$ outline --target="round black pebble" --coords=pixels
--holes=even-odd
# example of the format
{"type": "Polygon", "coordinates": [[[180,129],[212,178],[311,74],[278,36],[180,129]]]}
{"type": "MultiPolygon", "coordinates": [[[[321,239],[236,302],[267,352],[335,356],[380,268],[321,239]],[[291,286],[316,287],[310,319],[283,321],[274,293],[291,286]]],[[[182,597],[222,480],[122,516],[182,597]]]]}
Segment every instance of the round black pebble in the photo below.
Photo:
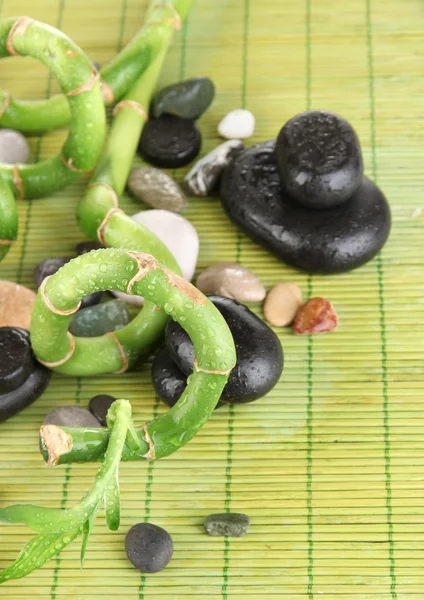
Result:
{"type": "Polygon", "coordinates": [[[194,121],[171,115],[162,115],[161,117],[149,119],[143,129],[138,148],[140,153],[145,160],[158,167],[165,168],[175,168],[182,167],[188,164],[199,154],[201,147],[201,134],[194,121]]]}
{"type": "Polygon", "coordinates": [[[128,532],[125,539],[125,546],[127,555],[132,564],[142,572],[153,573],[160,571],[165,568],[172,558],[173,550],[173,542],[171,537],[167,531],[156,525],[148,523],[139,523],[131,528],[128,532]]]}
{"type": "Polygon", "coordinates": [[[50,380],[52,372],[41,364],[36,363],[33,371],[22,385],[18,388],[8,393],[0,395],[0,422],[4,421],[28,406],[36,400],[45,390],[50,380]]]}
{"type": "Polygon", "coordinates": [[[0,327],[0,395],[12,392],[18,388],[26,381],[33,370],[35,365],[30,340],[29,332],[20,328],[10,327],[0,327]]]}
{"type": "Polygon", "coordinates": [[[157,353],[152,363],[152,380],[154,388],[158,396],[163,400],[165,404],[171,407],[177,402],[185,388],[187,383],[187,376],[183,374],[173,361],[167,348],[164,345],[157,353]]]}
{"type": "MultiPolygon", "coordinates": [[[[226,403],[244,403],[251,402],[265,395],[273,388],[280,378],[283,368],[283,352],[279,339],[270,327],[245,306],[232,299],[218,296],[208,297],[223,316],[227,323],[233,336],[236,349],[237,360],[235,368],[231,371],[228,382],[224,389],[221,400],[226,403]]],[[[174,361],[184,374],[188,375],[192,372],[194,360],[194,350],[193,345],[187,333],[178,323],[171,321],[167,327],[165,336],[167,347],[174,361]]]]}
{"type": "Polygon", "coordinates": [[[391,223],[390,208],[382,192],[373,182],[366,178],[350,200],[332,209],[322,210],[308,209],[289,196],[282,186],[275,153],[275,143],[271,141],[259,144],[244,151],[224,172],[221,187],[221,201],[230,218],[252,238],[270,250],[281,260],[306,272],[327,274],[349,271],[367,262],[379,252],[388,238],[391,223]]]}
{"type": "Polygon", "coordinates": [[[90,400],[89,407],[90,412],[95,416],[102,426],[107,426],[106,416],[109,409],[113,403],[117,399],[109,395],[101,394],[94,397],[90,400]]]}
{"type": "MultiPolygon", "coordinates": [[[[53,275],[62,267],[70,261],[74,257],[54,257],[50,258],[47,258],[38,264],[34,272],[34,279],[38,289],[45,277],[53,275]]],[[[84,297],[81,302],[81,308],[85,308],[99,303],[102,297],[102,291],[99,292],[95,292],[84,297]]]]}
{"type": "Polygon", "coordinates": [[[349,123],[338,115],[323,111],[307,111],[292,118],[281,129],[276,142],[276,151],[281,176],[288,193],[306,206],[316,209],[324,209],[336,206],[348,200],[357,190],[363,179],[363,163],[360,145],[357,135],[349,123]]]}
{"type": "Polygon", "coordinates": [[[83,255],[93,250],[96,250],[104,248],[103,247],[100,243],[92,241],[82,241],[76,245],[76,251],[78,255],[83,255]]]}

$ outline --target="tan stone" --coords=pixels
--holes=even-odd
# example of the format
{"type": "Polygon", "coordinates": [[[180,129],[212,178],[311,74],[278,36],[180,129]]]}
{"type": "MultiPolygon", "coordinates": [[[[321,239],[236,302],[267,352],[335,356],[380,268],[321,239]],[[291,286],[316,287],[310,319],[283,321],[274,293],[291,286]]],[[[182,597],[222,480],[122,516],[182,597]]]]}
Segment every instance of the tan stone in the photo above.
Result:
{"type": "Polygon", "coordinates": [[[0,327],[9,326],[20,327],[29,331],[32,311],[34,303],[37,295],[30,289],[11,281],[0,280],[0,327]]]}
{"type": "Polygon", "coordinates": [[[227,297],[240,302],[253,302],[262,301],[266,294],[266,290],[261,282],[251,271],[237,263],[229,262],[221,262],[211,266],[200,274],[197,279],[196,284],[197,288],[207,295],[218,295],[227,297]]]}
{"type": "Polygon", "coordinates": [[[265,300],[264,307],[264,314],[265,318],[271,325],[278,326],[286,326],[291,324],[294,320],[298,311],[302,304],[302,293],[300,288],[295,284],[288,282],[283,282],[278,284],[270,290],[265,300]]]}

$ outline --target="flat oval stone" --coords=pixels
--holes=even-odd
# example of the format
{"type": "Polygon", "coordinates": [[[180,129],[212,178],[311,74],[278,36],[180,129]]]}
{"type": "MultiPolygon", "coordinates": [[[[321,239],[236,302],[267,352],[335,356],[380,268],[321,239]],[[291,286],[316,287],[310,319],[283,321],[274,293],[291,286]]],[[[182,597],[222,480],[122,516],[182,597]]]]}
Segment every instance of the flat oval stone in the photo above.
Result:
{"type": "Polygon", "coordinates": [[[167,405],[171,407],[175,405],[186,387],[187,381],[187,376],[183,374],[179,368],[174,363],[166,346],[163,346],[157,353],[152,363],[152,367],[151,372],[153,385],[156,392],[160,399],[167,405]]]}
{"type": "Polygon", "coordinates": [[[20,387],[28,378],[31,373],[34,369],[35,365],[28,331],[19,328],[5,327],[1,327],[0,332],[0,395],[13,391],[20,387]]]}
{"type": "Polygon", "coordinates": [[[10,281],[0,280],[0,327],[8,326],[17,327],[28,330],[30,329],[30,323],[33,306],[37,295],[33,291],[26,287],[10,281]]]}
{"type": "Polygon", "coordinates": [[[147,166],[142,166],[132,171],[127,184],[129,190],[134,197],[157,209],[163,209],[175,212],[181,211],[184,207],[187,201],[186,197],[177,183],[165,172],[155,168],[147,166]]]}
{"type": "Polygon", "coordinates": [[[89,406],[89,410],[100,423],[103,427],[107,426],[107,422],[106,417],[111,405],[115,402],[116,398],[106,394],[97,395],[90,400],[89,406]]]}
{"type": "Polygon", "coordinates": [[[75,248],[76,250],[77,255],[83,255],[93,250],[102,249],[103,247],[100,243],[92,241],[82,241],[77,244],[75,248]]]}
{"type": "Polygon", "coordinates": [[[125,547],[128,558],[134,566],[142,572],[153,573],[160,571],[165,568],[172,558],[173,550],[173,542],[169,533],[159,526],[149,523],[139,523],[132,527],[128,532],[125,539],[125,547]]]}
{"type": "Polygon", "coordinates": [[[197,196],[207,196],[218,190],[223,171],[245,147],[241,140],[228,140],[207,154],[196,163],[187,174],[184,180],[185,186],[189,192],[197,196]]]}
{"type": "MultiPolygon", "coordinates": [[[[245,403],[253,401],[265,395],[273,388],[280,378],[283,368],[283,352],[279,339],[269,326],[253,313],[245,306],[231,299],[212,295],[210,299],[223,316],[227,323],[233,336],[236,348],[237,362],[224,389],[221,400],[226,403],[245,403]]],[[[165,335],[166,344],[173,360],[184,374],[188,375],[192,372],[194,360],[194,350],[193,345],[187,333],[178,323],[171,321],[167,327],[165,335]]]]}
{"type": "Polygon", "coordinates": [[[0,163],[19,164],[27,163],[29,155],[29,146],[27,140],[20,132],[10,129],[0,129],[0,163]]]}
{"type": "Polygon", "coordinates": [[[239,513],[221,513],[217,514],[212,514],[207,517],[204,523],[204,526],[207,533],[212,536],[225,536],[240,537],[246,534],[250,525],[250,519],[247,514],[239,513]]]}
{"type": "Polygon", "coordinates": [[[68,427],[87,427],[96,428],[101,427],[100,422],[87,410],[78,406],[63,406],[56,409],[47,414],[43,422],[43,425],[51,424],[54,425],[68,427]]]}
{"type": "Polygon", "coordinates": [[[4,421],[16,414],[34,402],[39,397],[40,397],[47,387],[51,377],[52,372],[41,364],[35,362],[35,368],[29,376],[21,386],[14,390],[5,394],[0,395],[0,422],[4,421]]]}
{"type": "Polygon", "coordinates": [[[324,209],[336,206],[350,199],[363,181],[363,162],[359,140],[354,130],[348,122],[338,115],[324,111],[307,111],[292,118],[283,126],[276,140],[276,151],[281,176],[288,193],[304,205],[316,209],[324,209]]]}
{"type": "MultiPolygon", "coordinates": [[[[38,264],[34,272],[34,279],[38,289],[45,277],[51,276],[57,272],[62,267],[70,261],[74,257],[50,257],[52,258],[47,258],[38,264]]],[[[84,297],[81,303],[81,307],[83,308],[97,304],[100,302],[103,293],[101,292],[96,292],[84,297]]]]}
{"type": "Polygon", "coordinates": [[[126,303],[119,299],[116,299],[100,304],[82,309],[73,315],[72,319],[69,325],[69,331],[74,335],[80,337],[94,337],[103,335],[106,333],[118,330],[122,328],[130,322],[131,318],[126,303]]]}
{"type": "MultiPolygon", "coordinates": [[[[175,258],[181,270],[183,277],[190,282],[195,272],[199,248],[199,238],[196,230],[192,224],[182,216],[169,211],[156,209],[138,212],[130,217],[145,227],[146,227],[156,235],[168,248],[175,258]]],[[[145,300],[141,296],[131,295],[120,292],[111,292],[117,297],[122,299],[126,302],[137,306],[141,306],[145,300]]]]}
{"type": "Polygon", "coordinates": [[[204,271],[200,273],[196,281],[196,287],[206,295],[214,295],[223,296],[234,299],[241,303],[246,302],[260,302],[265,298],[266,292],[265,288],[259,279],[248,269],[237,263],[229,262],[221,262],[210,266],[204,271]]]}
{"type": "Polygon", "coordinates": [[[143,129],[139,144],[138,149],[143,158],[155,166],[162,168],[177,168],[182,167],[188,164],[199,154],[201,147],[201,136],[200,132],[192,120],[186,119],[171,115],[164,115],[158,118],[148,120],[143,129]]]}
{"type": "Polygon", "coordinates": [[[162,89],[156,96],[153,101],[152,110],[154,117],[159,117],[165,113],[188,119],[198,119],[208,108],[212,102],[215,94],[215,87],[212,81],[207,77],[195,77],[187,80],[170,85],[162,89]]]}
{"type": "Polygon", "coordinates": [[[229,139],[243,139],[251,137],[253,135],[255,126],[255,117],[250,111],[243,109],[237,109],[228,113],[221,121],[218,126],[218,133],[223,137],[229,139]]]}
{"type": "Polygon", "coordinates": [[[280,177],[275,152],[275,143],[271,141],[259,144],[244,151],[224,172],[221,188],[221,201],[230,218],[253,239],[272,251],[280,260],[307,272],[328,274],[348,271],[364,264],[378,253],[388,238],[391,223],[390,208],[383,194],[375,184],[366,178],[350,200],[336,207],[324,211],[308,209],[290,196],[283,188],[280,177]]]}

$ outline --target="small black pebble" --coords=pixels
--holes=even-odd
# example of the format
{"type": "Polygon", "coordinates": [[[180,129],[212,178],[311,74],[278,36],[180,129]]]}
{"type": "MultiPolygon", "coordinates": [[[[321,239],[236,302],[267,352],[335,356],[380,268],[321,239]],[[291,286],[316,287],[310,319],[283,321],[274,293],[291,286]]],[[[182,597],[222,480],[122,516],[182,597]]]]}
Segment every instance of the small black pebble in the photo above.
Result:
{"type": "Polygon", "coordinates": [[[103,248],[103,247],[100,243],[92,241],[82,241],[76,245],[76,251],[78,255],[83,255],[93,250],[95,250],[103,248]]]}
{"type": "Polygon", "coordinates": [[[109,395],[101,394],[94,397],[90,400],[89,407],[90,412],[95,416],[102,426],[107,426],[106,416],[109,409],[113,403],[117,399],[109,395]]]}
{"type": "Polygon", "coordinates": [[[165,568],[172,558],[173,550],[173,542],[171,537],[167,531],[160,527],[150,523],[139,523],[131,528],[128,532],[125,539],[125,545],[127,556],[134,566],[142,572],[153,573],[160,571],[165,568]]]}
{"type": "Polygon", "coordinates": [[[0,394],[5,394],[13,391],[20,387],[28,378],[34,369],[35,365],[30,340],[29,332],[20,328],[10,327],[0,327],[0,394]]]}
{"type": "Polygon", "coordinates": [[[145,160],[158,167],[165,168],[177,168],[185,166],[189,163],[199,154],[201,147],[201,135],[193,120],[185,119],[172,115],[162,115],[161,117],[148,120],[143,130],[139,143],[138,150],[145,160]]]}

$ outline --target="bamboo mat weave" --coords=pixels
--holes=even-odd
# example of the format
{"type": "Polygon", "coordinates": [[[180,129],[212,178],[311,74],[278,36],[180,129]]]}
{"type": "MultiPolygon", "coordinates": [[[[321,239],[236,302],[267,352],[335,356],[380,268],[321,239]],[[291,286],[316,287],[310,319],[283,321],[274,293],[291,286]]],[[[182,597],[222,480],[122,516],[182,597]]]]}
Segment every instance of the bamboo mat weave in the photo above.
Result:
{"type": "MultiPolygon", "coordinates": [[[[100,514],[89,544],[85,569],[79,570],[79,542],[74,542],[61,556],[27,578],[0,586],[0,598],[25,600],[29,598],[87,600],[122,598],[126,600],[257,599],[389,600],[424,597],[424,415],[422,410],[424,349],[423,236],[424,4],[419,0],[198,0],[186,26],[176,37],[166,62],[161,84],[200,74],[211,76],[219,90],[213,106],[200,121],[205,152],[217,145],[216,124],[229,109],[246,106],[258,117],[253,143],[274,137],[287,118],[309,107],[338,111],[354,125],[362,143],[367,173],[384,189],[393,209],[393,231],[381,256],[355,272],[331,277],[310,277],[286,267],[232,226],[216,199],[192,199],[184,214],[198,229],[200,241],[199,271],[215,261],[238,260],[258,274],[268,288],[283,279],[298,283],[306,295],[321,295],[333,301],[342,323],[337,333],[307,339],[278,330],[287,358],[280,384],[265,398],[251,405],[220,409],[192,442],[168,459],[151,464],[124,464],[121,469],[123,523],[119,532],[109,533],[100,514]],[[144,577],[125,560],[124,537],[130,526],[145,519],[164,527],[174,536],[174,558],[165,571],[144,577]],[[209,538],[201,527],[207,514],[227,510],[249,513],[252,523],[248,537],[240,539],[209,538]]],[[[75,465],[46,470],[37,449],[37,431],[45,413],[58,406],[75,403],[85,407],[93,395],[104,392],[131,400],[138,423],[165,410],[154,396],[148,364],[128,375],[77,379],[54,376],[48,390],[32,407],[0,426],[0,506],[25,502],[70,508],[88,488],[97,466],[75,465]]],[[[147,0],[0,0],[0,17],[27,14],[62,29],[102,65],[109,61],[142,25],[147,0]]],[[[0,277],[32,286],[34,266],[45,257],[70,255],[81,236],[75,222],[75,208],[84,188],[83,180],[50,198],[19,203],[20,237],[0,269],[0,277]]],[[[24,98],[44,97],[58,88],[45,69],[31,59],[15,58],[1,61],[1,86],[24,98]]],[[[11,563],[32,533],[26,527],[0,527],[0,569],[11,563]]],[[[30,140],[34,161],[58,151],[66,133],[60,132],[30,140]]],[[[121,204],[130,215],[142,208],[127,196],[121,204]]],[[[180,181],[185,170],[175,173],[180,181]]]]}

